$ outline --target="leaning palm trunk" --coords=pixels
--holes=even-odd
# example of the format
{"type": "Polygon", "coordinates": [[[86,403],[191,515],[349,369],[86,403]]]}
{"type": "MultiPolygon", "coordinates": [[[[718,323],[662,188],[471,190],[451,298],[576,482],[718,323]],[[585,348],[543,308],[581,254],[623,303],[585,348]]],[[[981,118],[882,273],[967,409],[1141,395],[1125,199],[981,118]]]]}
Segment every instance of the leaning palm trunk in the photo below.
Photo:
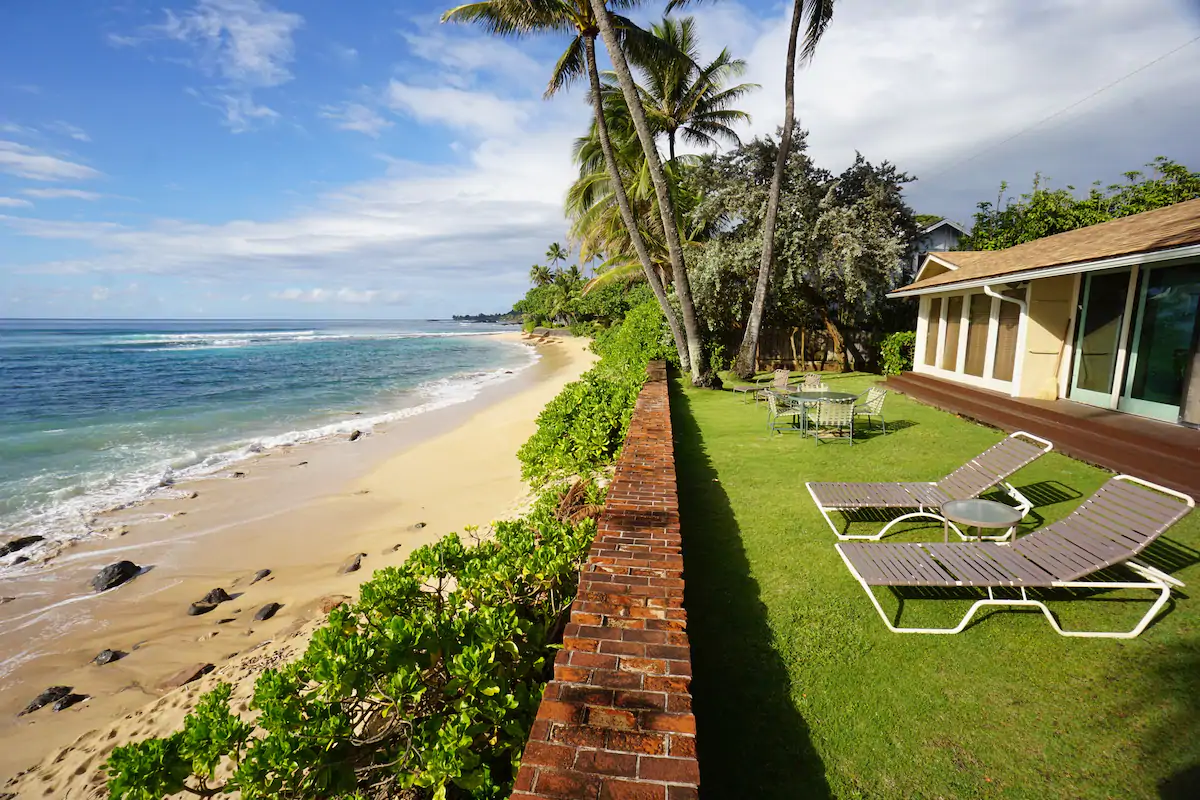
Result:
{"type": "MultiPolygon", "coordinates": [[[[744,336],[734,367],[734,374],[746,379],[754,374],[755,358],[770,278],[774,267],[775,243],[775,231],[784,177],[791,148],[795,118],[795,74],[800,23],[805,12],[806,0],[794,0],[786,62],[785,89],[785,118],[763,226],[763,243],[759,273],[751,309],[744,336]]],[[[809,27],[806,33],[804,56],[806,60],[810,58],[832,15],[833,0],[808,0],[809,27]]]]}
{"type": "Polygon", "coordinates": [[[661,159],[624,52],[620,45],[605,0],[590,0],[600,32],[610,57],[646,158],[646,164],[655,189],[677,296],[679,301],[689,357],[693,384],[702,385],[708,382],[703,355],[703,346],[678,231],[678,222],[672,197],[661,159]]]}
{"type": "Polygon", "coordinates": [[[749,318],[734,367],[734,373],[744,379],[752,377],[755,372],[755,355],[758,344],[768,288],[774,265],[775,247],[775,231],[782,190],[783,181],[790,152],[794,128],[795,99],[794,94],[794,77],[799,29],[803,7],[803,0],[795,0],[791,24],[786,63],[785,92],[785,117],[763,225],[763,241],[759,272],[749,318]]]}
{"type": "Polygon", "coordinates": [[[586,66],[590,83],[592,102],[595,112],[598,136],[615,198],[623,221],[629,233],[631,243],[640,261],[649,284],[664,313],[673,337],[682,368],[690,372],[694,363],[683,332],[650,256],[634,215],[622,179],[613,149],[603,110],[601,85],[595,54],[595,40],[593,36],[584,36],[584,43],[587,62],[586,66]]]}

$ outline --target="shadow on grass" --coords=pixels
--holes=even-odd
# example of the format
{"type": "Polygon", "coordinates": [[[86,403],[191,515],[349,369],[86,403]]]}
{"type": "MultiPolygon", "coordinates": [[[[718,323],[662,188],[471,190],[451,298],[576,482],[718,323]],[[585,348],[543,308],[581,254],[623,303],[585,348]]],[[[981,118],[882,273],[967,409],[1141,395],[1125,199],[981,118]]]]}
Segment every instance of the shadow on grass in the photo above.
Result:
{"type": "Polygon", "coordinates": [[[697,724],[702,794],[703,798],[831,798],[823,763],[812,744],[807,724],[792,704],[789,674],[775,647],[758,585],[753,579],[732,508],[709,459],[687,396],[672,382],[671,409],[675,441],[686,581],[685,596],[694,675],[691,687],[697,724]]]}

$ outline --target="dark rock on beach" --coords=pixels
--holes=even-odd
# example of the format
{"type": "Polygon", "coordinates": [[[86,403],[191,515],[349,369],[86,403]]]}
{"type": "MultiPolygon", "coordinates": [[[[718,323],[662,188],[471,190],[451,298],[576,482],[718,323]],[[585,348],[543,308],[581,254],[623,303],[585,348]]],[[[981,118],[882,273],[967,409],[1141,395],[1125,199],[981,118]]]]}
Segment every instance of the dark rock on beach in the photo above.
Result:
{"type": "Polygon", "coordinates": [[[252,585],[272,574],[272,569],[261,569],[256,572],[253,577],[250,583],[252,585]]]}
{"type": "Polygon", "coordinates": [[[22,716],[33,712],[48,704],[54,703],[67,696],[71,693],[72,687],[66,686],[51,686],[40,694],[29,703],[24,710],[17,715],[22,716]]]}
{"type": "Polygon", "coordinates": [[[52,707],[53,712],[61,711],[89,698],[89,696],[76,693],[71,693],[57,700],[52,707]]]}
{"type": "Polygon", "coordinates": [[[217,603],[210,603],[202,601],[199,601],[191,603],[186,614],[190,616],[196,616],[208,613],[209,612],[216,608],[217,603]]]}
{"type": "Polygon", "coordinates": [[[345,595],[327,595],[318,600],[318,609],[323,614],[328,614],[333,610],[349,602],[351,598],[345,595]]]}
{"type": "Polygon", "coordinates": [[[14,565],[25,563],[30,560],[28,556],[22,555],[13,560],[14,565]]]}
{"type": "Polygon", "coordinates": [[[0,557],[5,556],[23,549],[44,540],[44,537],[39,535],[31,535],[14,539],[0,546],[0,557]]]}
{"type": "Polygon", "coordinates": [[[232,599],[228,593],[222,588],[218,587],[211,590],[204,596],[200,602],[215,605],[224,602],[230,601],[232,599]]]}
{"type": "Polygon", "coordinates": [[[362,558],[366,557],[367,553],[357,553],[347,558],[338,569],[338,574],[347,574],[361,569],[361,562],[362,558]]]}
{"type": "Polygon", "coordinates": [[[232,473],[232,478],[241,478],[245,477],[246,473],[242,471],[236,471],[232,473]]]}
{"type": "Polygon", "coordinates": [[[359,439],[363,435],[361,431],[356,429],[349,436],[349,441],[353,442],[359,439]]]}
{"type": "Polygon", "coordinates": [[[427,526],[425,522],[417,522],[412,527],[413,530],[418,530],[422,529],[427,526]]]}
{"type": "Polygon", "coordinates": [[[214,669],[214,665],[210,663],[196,663],[182,669],[161,681],[157,687],[161,690],[168,691],[190,683],[209,673],[214,669]]]}
{"type": "Polygon", "coordinates": [[[105,649],[98,654],[93,660],[94,664],[102,666],[119,660],[127,654],[122,651],[110,649],[105,649]]]}
{"type": "Polygon", "coordinates": [[[133,578],[139,573],[141,568],[131,561],[123,560],[110,565],[101,570],[92,580],[91,584],[95,591],[100,592],[119,586],[133,578]]]}
{"type": "Polygon", "coordinates": [[[263,621],[268,620],[275,615],[282,606],[281,604],[274,602],[266,604],[256,612],[254,619],[257,621],[263,621]]]}

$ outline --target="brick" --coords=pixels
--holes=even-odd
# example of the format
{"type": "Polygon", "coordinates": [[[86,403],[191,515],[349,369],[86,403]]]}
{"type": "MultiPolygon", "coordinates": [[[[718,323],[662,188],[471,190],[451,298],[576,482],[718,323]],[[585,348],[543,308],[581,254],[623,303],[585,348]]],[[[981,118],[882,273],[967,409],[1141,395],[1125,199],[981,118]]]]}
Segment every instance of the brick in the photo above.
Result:
{"type": "Polygon", "coordinates": [[[569,654],[569,661],[571,665],[583,668],[590,668],[608,670],[617,670],[618,660],[615,656],[575,651],[569,654]]]}
{"type": "Polygon", "coordinates": [[[543,700],[538,711],[537,719],[541,720],[571,723],[576,723],[582,721],[582,709],[579,705],[554,701],[543,700]]]}
{"type": "MultiPolygon", "coordinates": [[[[699,792],[697,788],[688,786],[679,786],[668,786],[668,800],[699,800],[699,792]]],[[[515,797],[511,800],[516,800],[515,797]]]]}
{"type": "Polygon", "coordinates": [[[578,748],[579,747],[605,748],[609,731],[605,729],[579,725],[577,726],[562,726],[555,731],[553,741],[578,748]]]}
{"type": "Polygon", "coordinates": [[[696,741],[695,737],[682,735],[669,735],[668,751],[671,756],[683,758],[696,758],[696,741]]]}
{"type": "Polygon", "coordinates": [[[667,735],[656,733],[633,732],[613,730],[608,733],[607,744],[608,749],[618,751],[651,755],[661,755],[667,753],[667,735]]]}
{"type": "Polygon", "coordinates": [[[533,766],[545,767],[568,768],[572,767],[574,762],[576,753],[575,748],[566,746],[550,744],[537,741],[530,741],[526,746],[521,763],[533,766]]]}
{"type": "MultiPolygon", "coordinates": [[[[597,727],[625,730],[633,730],[637,728],[637,719],[634,713],[630,711],[606,708],[592,707],[587,709],[587,724],[597,727]]],[[[664,730],[674,730],[669,727],[664,730]]]]}
{"type": "Polygon", "coordinates": [[[578,703],[590,706],[594,705],[609,706],[613,704],[613,689],[580,684],[560,684],[560,699],[565,702],[578,703]]]}
{"type": "Polygon", "coordinates": [[[557,681],[562,681],[580,683],[585,682],[589,679],[591,672],[586,669],[562,666],[556,664],[554,671],[554,679],[557,681]]]}
{"type": "Polygon", "coordinates": [[[595,686],[617,689],[641,689],[643,678],[641,674],[625,672],[601,670],[595,670],[592,675],[591,683],[595,686]]]}
{"type": "Polygon", "coordinates": [[[537,772],[535,769],[523,766],[519,771],[514,782],[514,792],[524,792],[532,790],[537,772]]]}
{"type": "Polygon", "coordinates": [[[666,711],[689,713],[692,711],[692,704],[690,694],[671,694],[667,696],[666,711]]]}
{"type": "Polygon", "coordinates": [[[667,787],[660,784],[656,785],[630,781],[605,780],[602,785],[599,796],[601,800],[667,800],[667,787]]]}
{"type": "Polygon", "coordinates": [[[667,704],[667,694],[642,691],[615,691],[614,705],[621,708],[663,710],[667,704]]]}
{"type": "Polygon", "coordinates": [[[629,672],[635,672],[650,675],[663,675],[668,672],[669,664],[664,660],[647,658],[629,657],[621,659],[618,668],[620,671],[629,672]]]}
{"type": "Polygon", "coordinates": [[[636,778],[638,769],[638,758],[635,754],[611,752],[602,750],[584,750],[579,752],[574,766],[577,771],[593,774],[636,778]]]}
{"type": "Polygon", "coordinates": [[[688,693],[691,679],[680,677],[646,675],[643,680],[642,688],[647,691],[657,691],[673,693],[688,693]]]}
{"type": "Polygon", "coordinates": [[[605,641],[600,643],[599,652],[606,654],[611,654],[625,656],[641,657],[645,655],[646,645],[638,642],[626,641],[605,641]]]}
{"type": "Polygon", "coordinates": [[[643,756],[639,758],[639,769],[638,776],[643,780],[651,780],[675,783],[698,784],[699,780],[699,771],[697,762],[693,759],[684,759],[643,756]]]}
{"type": "Polygon", "coordinates": [[[577,800],[596,797],[600,786],[600,779],[595,776],[573,771],[561,770],[544,770],[539,772],[535,785],[535,791],[539,796],[547,798],[562,798],[566,800],[577,800]]]}
{"type": "Polygon", "coordinates": [[[695,721],[693,715],[661,712],[646,711],[641,713],[641,730],[648,730],[695,734],[695,721]]]}

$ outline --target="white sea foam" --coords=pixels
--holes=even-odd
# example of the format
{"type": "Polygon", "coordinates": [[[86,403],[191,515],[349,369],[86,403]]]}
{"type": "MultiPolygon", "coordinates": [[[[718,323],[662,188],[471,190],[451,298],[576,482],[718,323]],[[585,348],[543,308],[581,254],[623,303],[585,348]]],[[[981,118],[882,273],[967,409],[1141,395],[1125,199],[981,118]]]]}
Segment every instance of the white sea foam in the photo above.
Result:
{"type": "MultiPolygon", "coordinates": [[[[534,364],[541,356],[526,345],[526,363],[510,368],[476,372],[425,382],[406,396],[416,403],[380,413],[353,416],[317,427],[231,442],[204,452],[190,450],[174,453],[154,466],[139,472],[93,475],[73,485],[59,488],[44,507],[31,510],[8,531],[16,535],[38,534],[46,537],[44,541],[4,558],[0,574],[28,574],[37,569],[44,558],[59,551],[65,542],[113,534],[97,516],[105,512],[129,508],[147,499],[177,497],[183,494],[172,485],[219,474],[250,458],[281,448],[348,434],[357,429],[368,433],[377,427],[472,400],[486,388],[510,379],[534,364]],[[18,565],[11,563],[19,556],[29,557],[29,562],[18,565]]],[[[165,449],[163,443],[148,443],[148,447],[165,449]]]]}
{"type": "Polygon", "coordinates": [[[232,348],[299,342],[352,340],[385,340],[487,336],[494,335],[496,331],[414,332],[320,332],[312,330],[297,330],[293,331],[264,331],[162,334],[132,334],[115,337],[107,342],[111,346],[119,346],[168,350],[190,350],[232,348]]]}

